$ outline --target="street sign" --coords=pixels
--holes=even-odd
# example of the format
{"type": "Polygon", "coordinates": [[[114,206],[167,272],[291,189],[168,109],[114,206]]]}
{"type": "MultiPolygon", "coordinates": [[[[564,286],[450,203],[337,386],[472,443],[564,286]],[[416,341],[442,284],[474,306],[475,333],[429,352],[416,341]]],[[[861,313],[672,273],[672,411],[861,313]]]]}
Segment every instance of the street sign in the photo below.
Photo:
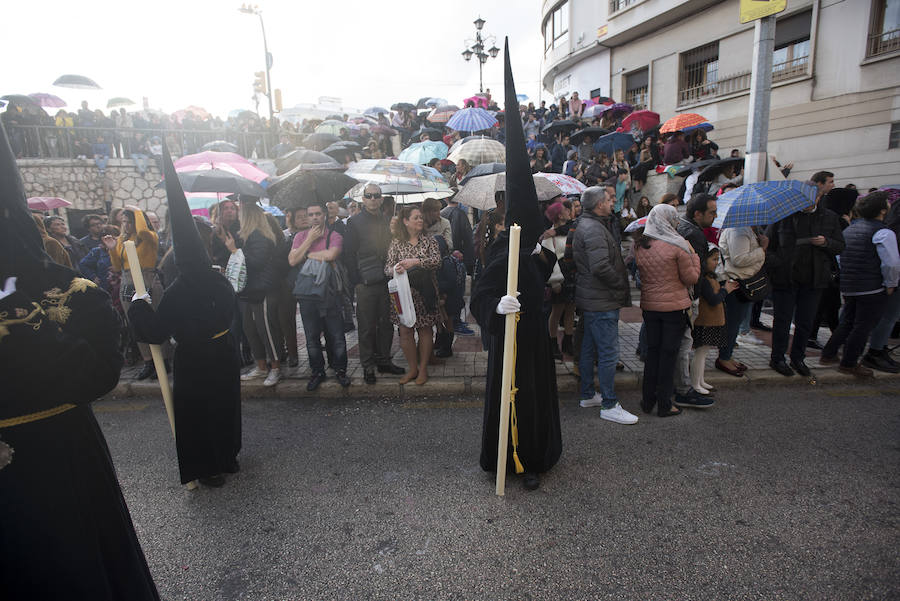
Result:
{"type": "Polygon", "coordinates": [[[787,0],[740,0],[740,23],[742,24],[782,12],[787,8],[787,0]]]}

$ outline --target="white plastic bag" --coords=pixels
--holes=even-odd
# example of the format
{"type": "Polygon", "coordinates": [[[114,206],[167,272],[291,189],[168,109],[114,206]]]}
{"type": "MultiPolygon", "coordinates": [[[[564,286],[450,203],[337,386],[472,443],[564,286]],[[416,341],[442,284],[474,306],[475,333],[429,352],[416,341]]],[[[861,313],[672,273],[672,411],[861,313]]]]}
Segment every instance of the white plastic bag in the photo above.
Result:
{"type": "Polygon", "coordinates": [[[398,316],[401,325],[411,328],[415,326],[416,318],[416,314],[407,273],[399,273],[394,269],[393,279],[389,281],[388,286],[391,301],[398,316]]]}
{"type": "Polygon", "coordinates": [[[225,271],[225,276],[232,285],[236,293],[242,292],[246,285],[247,274],[244,254],[241,249],[238,249],[230,255],[225,271]]]}

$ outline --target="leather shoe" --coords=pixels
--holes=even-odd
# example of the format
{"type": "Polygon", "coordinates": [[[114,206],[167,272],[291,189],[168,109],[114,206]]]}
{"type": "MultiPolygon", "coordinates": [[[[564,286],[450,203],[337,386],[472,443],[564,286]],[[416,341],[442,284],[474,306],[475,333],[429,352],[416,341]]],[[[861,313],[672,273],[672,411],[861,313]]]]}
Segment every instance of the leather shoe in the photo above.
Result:
{"type": "Polygon", "coordinates": [[[804,377],[811,377],[811,371],[804,361],[797,362],[793,361],[790,361],[789,365],[793,370],[799,374],[804,377]]]}
{"type": "Polygon", "coordinates": [[[526,490],[531,491],[536,490],[540,485],[540,481],[539,476],[535,473],[530,472],[526,472],[523,476],[523,486],[526,490]]]}
{"type": "Polygon", "coordinates": [[[316,390],[319,386],[327,377],[325,373],[314,373],[311,377],[307,385],[307,391],[312,391],[316,390]]]}
{"type": "Polygon", "coordinates": [[[203,478],[199,478],[199,482],[204,485],[210,487],[222,487],[225,483],[225,477],[221,474],[203,478]]]}
{"type": "Polygon", "coordinates": [[[722,371],[736,377],[742,377],[745,371],[738,368],[732,369],[723,364],[718,358],[715,362],[715,367],[721,371],[722,371]]]}
{"type": "Polygon", "coordinates": [[[367,384],[375,384],[376,380],[375,369],[370,367],[364,370],[364,382],[367,384]]]}
{"type": "Polygon", "coordinates": [[[806,344],[807,348],[815,349],[820,351],[823,350],[824,346],[813,339],[809,339],[806,344]]]}
{"type": "Polygon", "coordinates": [[[383,365],[378,365],[377,368],[378,373],[387,373],[395,375],[403,375],[406,371],[405,369],[392,363],[388,363],[383,365]]]}
{"type": "Polygon", "coordinates": [[[336,373],[336,378],[339,383],[343,388],[348,388],[351,384],[351,379],[347,375],[345,371],[341,370],[336,373]]]}
{"type": "Polygon", "coordinates": [[[448,358],[453,356],[453,351],[450,349],[439,349],[434,352],[435,356],[439,358],[448,358]]]}
{"type": "Polygon", "coordinates": [[[757,321],[750,324],[751,328],[754,329],[767,332],[771,332],[772,328],[762,323],[757,321]]]}
{"type": "Polygon", "coordinates": [[[155,368],[152,361],[145,361],[141,370],[136,377],[137,380],[145,380],[153,374],[155,374],[155,368]]]}
{"type": "Polygon", "coordinates": [[[783,360],[776,361],[774,360],[770,361],[769,365],[772,369],[785,376],[793,376],[794,372],[788,364],[783,360]]]}

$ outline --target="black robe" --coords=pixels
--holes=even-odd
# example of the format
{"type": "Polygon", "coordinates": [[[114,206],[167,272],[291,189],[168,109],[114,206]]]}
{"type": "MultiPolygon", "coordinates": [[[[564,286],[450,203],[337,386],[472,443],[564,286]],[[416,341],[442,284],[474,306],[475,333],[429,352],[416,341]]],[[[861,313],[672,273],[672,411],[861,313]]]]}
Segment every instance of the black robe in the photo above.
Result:
{"type": "Polygon", "coordinates": [[[62,266],[52,266],[18,276],[16,292],[0,300],[0,391],[0,422],[73,403],[75,407],[51,417],[11,426],[0,425],[0,455],[6,445],[14,450],[11,463],[0,469],[0,599],[155,600],[159,598],[120,489],[106,442],[88,403],[115,388],[123,360],[118,350],[119,330],[117,318],[106,293],[62,266]]]}
{"type": "MultiPolygon", "coordinates": [[[[518,282],[519,298],[522,307],[517,329],[517,358],[515,370],[515,384],[518,389],[515,401],[518,429],[518,455],[526,472],[544,472],[550,469],[560,457],[562,448],[555,365],[549,342],[547,320],[543,312],[544,287],[556,260],[552,252],[545,249],[540,255],[520,255],[518,282]]],[[[506,294],[508,244],[505,234],[491,246],[491,255],[479,278],[471,299],[470,308],[481,328],[489,334],[489,352],[480,465],[485,471],[496,471],[499,427],[505,317],[495,312],[501,297],[506,294]]],[[[508,469],[515,471],[511,433],[508,448],[508,469]]]]}
{"type": "Polygon", "coordinates": [[[173,397],[177,452],[182,483],[231,471],[241,447],[241,416],[240,363],[234,339],[228,331],[232,324],[235,305],[233,287],[222,275],[211,270],[179,277],[167,288],[156,312],[147,302],[137,301],[131,305],[128,316],[137,340],[159,345],[171,336],[175,337],[173,397]]]}

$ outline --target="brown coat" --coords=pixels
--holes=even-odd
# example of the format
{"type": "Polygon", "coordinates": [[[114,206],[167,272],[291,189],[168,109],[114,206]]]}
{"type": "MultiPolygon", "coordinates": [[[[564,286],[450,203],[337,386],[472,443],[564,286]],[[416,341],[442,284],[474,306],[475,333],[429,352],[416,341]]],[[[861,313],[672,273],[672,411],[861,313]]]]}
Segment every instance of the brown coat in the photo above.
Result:
{"type": "MultiPolygon", "coordinates": [[[[701,294],[700,294],[698,315],[694,321],[694,326],[724,326],[726,322],[724,302],[714,306],[710,305],[701,294]]],[[[706,274],[706,278],[715,295],[720,291],[720,284],[715,278],[714,274],[706,274]]]]}
{"type": "Polygon", "coordinates": [[[73,268],[69,254],[62,245],[62,244],[47,234],[42,218],[37,214],[31,214],[40,233],[46,252],[54,262],[67,267],[73,268]]]}

